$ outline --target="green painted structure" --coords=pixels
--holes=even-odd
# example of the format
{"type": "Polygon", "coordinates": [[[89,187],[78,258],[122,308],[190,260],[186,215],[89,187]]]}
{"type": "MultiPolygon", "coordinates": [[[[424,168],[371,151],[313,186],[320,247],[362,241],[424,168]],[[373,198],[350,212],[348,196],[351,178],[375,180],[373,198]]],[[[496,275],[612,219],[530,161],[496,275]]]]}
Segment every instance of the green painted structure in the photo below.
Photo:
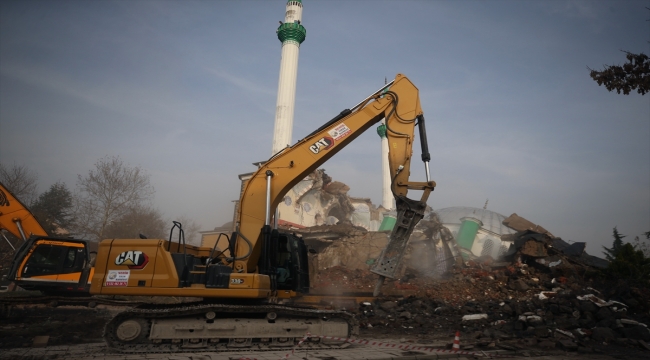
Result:
{"type": "Polygon", "coordinates": [[[377,132],[381,139],[386,138],[386,125],[382,123],[382,124],[377,127],[377,132]]]}
{"type": "Polygon", "coordinates": [[[284,44],[286,42],[293,42],[299,45],[305,40],[306,36],[306,29],[300,23],[284,23],[279,26],[276,32],[279,40],[284,44]]]}
{"type": "Polygon", "coordinates": [[[458,232],[457,239],[457,244],[462,248],[469,250],[471,250],[472,247],[479,229],[483,224],[480,220],[475,218],[469,217],[461,218],[461,225],[458,232]]]}
{"type": "Polygon", "coordinates": [[[395,225],[396,223],[396,217],[393,215],[386,215],[383,219],[378,231],[391,231],[395,225]]]}

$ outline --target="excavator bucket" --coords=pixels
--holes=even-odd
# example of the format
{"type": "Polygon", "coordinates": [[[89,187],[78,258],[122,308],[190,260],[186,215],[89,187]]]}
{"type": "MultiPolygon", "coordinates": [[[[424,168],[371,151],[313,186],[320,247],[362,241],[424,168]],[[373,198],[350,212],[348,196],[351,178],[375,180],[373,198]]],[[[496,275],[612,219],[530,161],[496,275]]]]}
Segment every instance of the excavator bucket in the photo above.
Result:
{"type": "Polygon", "coordinates": [[[405,251],[409,238],[418,222],[424,217],[424,212],[426,208],[426,201],[418,201],[409,199],[405,197],[398,197],[396,200],[396,206],[397,210],[396,223],[390,235],[389,242],[377,261],[371,271],[381,277],[395,278],[400,263],[405,251]]]}

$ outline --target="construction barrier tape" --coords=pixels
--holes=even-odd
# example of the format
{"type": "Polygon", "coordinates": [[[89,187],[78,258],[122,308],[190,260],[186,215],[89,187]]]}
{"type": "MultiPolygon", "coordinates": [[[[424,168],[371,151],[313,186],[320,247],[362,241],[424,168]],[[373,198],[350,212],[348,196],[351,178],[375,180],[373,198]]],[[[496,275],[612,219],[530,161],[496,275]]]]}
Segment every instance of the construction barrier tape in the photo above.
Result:
{"type": "MultiPolygon", "coordinates": [[[[280,358],[281,359],[286,359],[292,356],[295,352],[295,351],[305,340],[311,336],[308,332],[298,343],[298,344],[294,346],[290,352],[280,358]]],[[[258,360],[255,358],[241,358],[238,360],[258,360]]]]}
{"type": "Polygon", "coordinates": [[[292,356],[293,356],[294,352],[295,352],[296,348],[300,347],[300,346],[310,335],[308,332],[299,342],[294,348],[292,348],[291,352],[286,354],[283,358],[286,359],[292,356]]]}

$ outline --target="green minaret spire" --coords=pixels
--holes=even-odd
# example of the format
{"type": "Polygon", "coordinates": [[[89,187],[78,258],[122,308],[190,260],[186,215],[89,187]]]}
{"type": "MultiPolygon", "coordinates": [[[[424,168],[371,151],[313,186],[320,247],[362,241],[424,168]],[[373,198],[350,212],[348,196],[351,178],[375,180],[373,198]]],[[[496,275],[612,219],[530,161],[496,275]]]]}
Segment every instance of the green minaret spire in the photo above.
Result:
{"type": "MultiPolygon", "coordinates": [[[[299,20],[295,20],[292,22],[290,22],[286,19],[291,19],[292,17],[288,11],[287,16],[284,23],[281,23],[276,32],[279,40],[284,44],[287,43],[294,43],[299,46],[305,40],[306,36],[306,30],[304,26],[303,27],[299,20]]],[[[302,0],[287,0],[287,6],[295,5],[302,8],[302,0]]]]}
{"type": "Polygon", "coordinates": [[[386,125],[384,124],[382,124],[377,127],[377,132],[381,139],[386,138],[386,125]]]}
{"type": "Polygon", "coordinates": [[[306,36],[306,31],[305,27],[298,23],[283,23],[278,27],[277,31],[278,38],[283,44],[286,42],[294,42],[299,45],[305,40],[306,36]]]}

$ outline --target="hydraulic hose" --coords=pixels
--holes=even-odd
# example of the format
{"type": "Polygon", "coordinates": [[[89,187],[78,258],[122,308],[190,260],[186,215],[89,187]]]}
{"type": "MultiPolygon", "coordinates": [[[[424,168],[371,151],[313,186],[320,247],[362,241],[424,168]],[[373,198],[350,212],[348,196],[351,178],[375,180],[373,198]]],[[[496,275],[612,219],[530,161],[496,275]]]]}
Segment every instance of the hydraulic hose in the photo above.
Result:
{"type": "Polygon", "coordinates": [[[240,257],[236,257],[228,258],[227,260],[229,261],[242,260],[248,257],[249,257],[252,252],[253,246],[251,242],[241,233],[237,231],[238,238],[240,236],[244,239],[248,246],[248,253],[240,257]]]}

